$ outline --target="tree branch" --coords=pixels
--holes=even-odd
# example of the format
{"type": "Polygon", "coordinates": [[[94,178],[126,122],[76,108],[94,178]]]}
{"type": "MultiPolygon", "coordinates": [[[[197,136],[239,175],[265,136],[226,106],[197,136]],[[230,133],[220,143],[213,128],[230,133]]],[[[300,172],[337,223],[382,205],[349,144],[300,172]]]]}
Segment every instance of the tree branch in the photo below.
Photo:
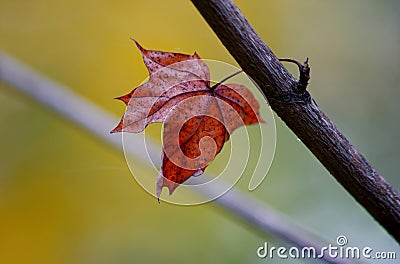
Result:
{"type": "Polygon", "coordinates": [[[297,81],[283,66],[254,30],[240,11],[231,0],[191,0],[224,45],[246,73],[257,83],[268,100],[272,108],[285,123],[310,150],[343,187],[392,235],[400,243],[400,199],[399,195],[350,143],[348,139],[339,131],[331,120],[326,116],[312,99],[304,102],[293,100],[279,100],[285,96],[296,96],[297,81]]]}
{"type": "MultiPolygon", "coordinates": [[[[76,94],[66,87],[45,77],[16,61],[12,58],[0,52],[0,79],[14,88],[50,109],[53,112],[68,120],[79,128],[84,129],[91,136],[119,151],[123,148],[119,137],[110,136],[109,130],[118,122],[117,118],[76,94]]],[[[268,235],[272,234],[280,240],[299,247],[313,247],[318,251],[329,244],[293,222],[287,217],[248,195],[232,189],[224,195],[214,201],[218,206],[257,231],[268,235]]],[[[126,152],[147,165],[151,166],[145,158],[148,154],[153,161],[159,161],[160,147],[150,139],[146,139],[146,149],[137,148],[141,145],[142,138],[137,136],[137,145],[132,138],[133,144],[124,146],[126,152]]],[[[216,197],[222,190],[226,190],[226,186],[214,184],[208,190],[204,190],[199,194],[207,197],[216,197]]],[[[335,259],[324,253],[323,260],[329,263],[345,264],[351,262],[344,259],[335,259]]],[[[217,177],[206,173],[203,177],[217,177]]]]}

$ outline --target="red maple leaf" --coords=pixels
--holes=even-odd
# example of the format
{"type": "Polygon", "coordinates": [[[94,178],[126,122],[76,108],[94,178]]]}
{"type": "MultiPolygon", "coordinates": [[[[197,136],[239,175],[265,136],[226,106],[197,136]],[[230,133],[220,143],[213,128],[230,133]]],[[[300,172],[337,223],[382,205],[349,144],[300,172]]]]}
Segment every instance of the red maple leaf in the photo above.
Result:
{"type": "Polygon", "coordinates": [[[192,55],[159,51],[147,50],[135,41],[142,54],[144,62],[150,74],[149,80],[125,95],[117,98],[126,104],[127,108],[119,124],[110,132],[130,132],[137,133],[143,131],[148,124],[156,122],[164,122],[163,141],[162,166],[156,184],[156,193],[159,198],[163,186],[167,186],[171,195],[178,185],[184,182],[192,176],[199,176],[220,151],[232,132],[238,127],[259,122],[264,122],[258,113],[259,105],[253,95],[245,86],[237,84],[221,84],[225,80],[241,72],[233,74],[219,83],[211,85],[209,69],[196,53],[192,55]]]}

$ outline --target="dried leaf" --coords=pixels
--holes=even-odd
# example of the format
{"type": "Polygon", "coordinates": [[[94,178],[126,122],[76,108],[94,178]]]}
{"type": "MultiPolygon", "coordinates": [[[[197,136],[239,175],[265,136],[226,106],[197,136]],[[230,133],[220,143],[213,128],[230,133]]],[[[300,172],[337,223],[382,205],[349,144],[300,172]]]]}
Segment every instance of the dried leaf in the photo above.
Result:
{"type": "Polygon", "coordinates": [[[164,122],[163,141],[162,166],[156,182],[156,193],[159,198],[163,187],[168,187],[170,195],[181,184],[192,176],[199,176],[221,150],[224,144],[235,129],[243,125],[248,125],[263,121],[258,113],[259,105],[250,91],[242,85],[236,84],[225,84],[217,83],[211,87],[209,69],[196,53],[192,55],[160,51],[146,50],[139,43],[134,41],[142,54],[144,62],[150,74],[149,80],[126,95],[117,98],[126,104],[127,108],[119,124],[110,132],[130,132],[137,133],[143,131],[148,124],[156,122],[164,122]]]}

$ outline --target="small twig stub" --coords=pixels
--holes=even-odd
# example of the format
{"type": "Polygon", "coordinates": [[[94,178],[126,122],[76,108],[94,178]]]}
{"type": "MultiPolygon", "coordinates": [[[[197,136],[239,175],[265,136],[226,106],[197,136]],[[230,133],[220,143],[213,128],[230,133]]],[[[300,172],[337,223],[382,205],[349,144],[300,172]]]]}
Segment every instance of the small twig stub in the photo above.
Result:
{"type": "Polygon", "coordinates": [[[284,92],[276,96],[272,97],[272,99],[283,103],[290,103],[307,104],[311,102],[311,96],[307,90],[308,82],[310,78],[310,69],[308,61],[308,57],[303,64],[298,61],[293,59],[287,58],[281,58],[280,61],[289,62],[296,64],[298,66],[300,74],[299,75],[299,79],[296,86],[292,91],[288,92],[284,92]]]}

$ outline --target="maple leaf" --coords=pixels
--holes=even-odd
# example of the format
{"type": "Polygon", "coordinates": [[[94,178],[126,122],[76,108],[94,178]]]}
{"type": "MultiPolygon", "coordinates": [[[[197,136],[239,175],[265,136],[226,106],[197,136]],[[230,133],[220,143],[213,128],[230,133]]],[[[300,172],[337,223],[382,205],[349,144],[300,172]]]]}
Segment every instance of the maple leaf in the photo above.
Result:
{"type": "Polygon", "coordinates": [[[221,150],[224,144],[235,129],[241,126],[264,122],[259,115],[259,105],[253,95],[245,86],[238,84],[221,84],[226,80],[242,71],[235,73],[221,81],[211,86],[209,68],[195,52],[193,55],[144,49],[139,43],[134,40],[141,53],[145,64],[150,74],[148,81],[127,94],[117,98],[126,104],[127,108],[120,122],[111,132],[130,132],[137,133],[143,131],[148,124],[156,122],[164,122],[163,141],[162,164],[156,183],[156,193],[159,198],[163,187],[168,187],[170,195],[181,184],[191,177],[201,175],[209,164],[221,150]]]}

